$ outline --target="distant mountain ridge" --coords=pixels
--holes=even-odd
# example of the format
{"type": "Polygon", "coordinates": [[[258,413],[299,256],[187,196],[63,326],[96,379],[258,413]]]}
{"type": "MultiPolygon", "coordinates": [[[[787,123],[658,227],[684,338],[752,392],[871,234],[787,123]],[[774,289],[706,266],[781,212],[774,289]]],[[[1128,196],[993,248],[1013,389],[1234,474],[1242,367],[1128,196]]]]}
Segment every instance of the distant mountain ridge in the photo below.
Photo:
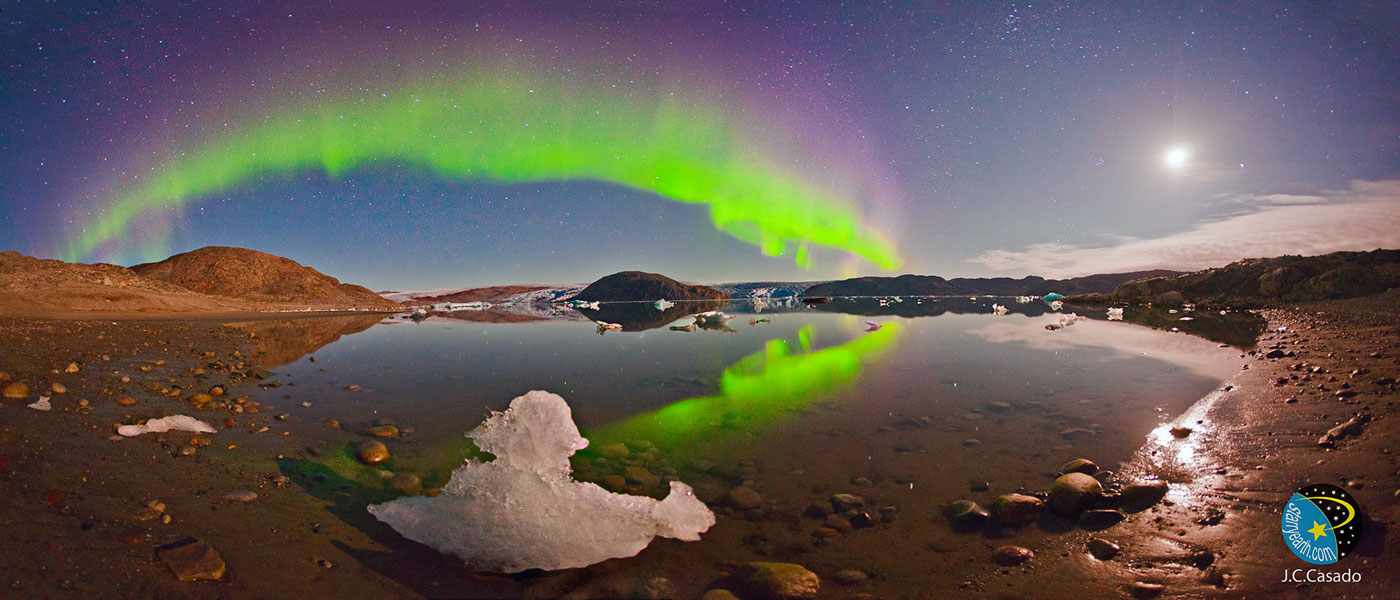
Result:
{"type": "Polygon", "coordinates": [[[198,293],[257,302],[304,304],[311,306],[333,306],[339,308],[378,309],[384,310],[398,308],[399,304],[384,298],[362,286],[347,284],[287,258],[242,248],[210,246],[172,256],[162,261],[135,265],[129,269],[144,278],[176,285],[198,293]]]}
{"type": "Polygon", "coordinates": [[[1103,297],[1085,298],[1096,301],[1153,302],[1173,305],[1188,302],[1225,304],[1238,307],[1261,306],[1271,301],[1300,302],[1349,298],[1383,293],[1400,287],[1400,250],[1377,249],[1369,252],[1341,252],[1307,257],[1294,255],[1240,260],[1225,266],[1188,273],[1148,278],[1125,282],[1103,297]]]}
{"type": "Polygon", "coordinates": [[[717,300],[726,298],[727,294],[720,290],[704,286],[685,284],[659,274],[636,271],[624,271],[603,277],[578,292],[572,299],[584,301],[654,301],[664,299],[672,301],[717,300]]]}
{"type": "Polygon", "coordinates": [[[808,297],[833,296],[949,296],[974,295],[1018,296],[1022,295],[1041,296],[1052,292],[1067,295],[1110,292],[1124,282],[1139,279],[1177,275],[1182,272],[1165,270],[1150,270],[1125,273],[1099,274],[1060,280],[1032,276],[1016,279],[1006,277],[990,278],[962,278],[946,279],[937,276],[908,274],[895,277],[863,277],[817,284],[807,288],[802,295],[808,297]]]}

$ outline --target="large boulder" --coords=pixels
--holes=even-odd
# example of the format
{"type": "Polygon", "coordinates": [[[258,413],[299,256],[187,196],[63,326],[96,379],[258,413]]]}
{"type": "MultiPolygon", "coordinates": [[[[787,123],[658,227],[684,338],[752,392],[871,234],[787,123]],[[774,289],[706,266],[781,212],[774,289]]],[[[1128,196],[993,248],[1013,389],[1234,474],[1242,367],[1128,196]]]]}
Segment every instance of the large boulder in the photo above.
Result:
{"type": "Polygon", "coordinates": [[[1092,508],[1103,496],[1103,489],[1101,484],[1097,479],[1082,473],[1068,473],[1056,479],[1052,484],[1049,494],[1049,506],[1055,512],[1065,516],[1076,517],[1083,511],[1092,508]]]}
{"type": "Polygon", "coordinates": [[[747,600],[798,600],[815,598],[820,588],[820,579],[816,574],[797,564],[773,562],[750,562],[741,567],[733,574],[734,588],[747,600]]]}

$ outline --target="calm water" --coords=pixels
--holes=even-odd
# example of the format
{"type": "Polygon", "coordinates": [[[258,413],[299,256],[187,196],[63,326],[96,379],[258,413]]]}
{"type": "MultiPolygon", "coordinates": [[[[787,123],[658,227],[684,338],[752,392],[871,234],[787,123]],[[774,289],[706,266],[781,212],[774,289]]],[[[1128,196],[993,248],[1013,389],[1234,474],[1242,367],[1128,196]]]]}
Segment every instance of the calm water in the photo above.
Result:
{"type": "MultiPolygon", "coordinates": [[[[782,514],[799,515],[805,506],[839,492],[856,493],[898,510],[900,526],[853,533],[838,548],[811,537],[820,522],[795,519],[779,528],[768,527],[772,518],[721,509],[721,523],[698,543],[670,546],[665,559],[644,553],[631,561],[702,560],[745,555],[800,561],[811,568],[852,566],[884,573],[880,583],[892,589],[930,585],[928,570],[904,563],[931,558],[889,551],[898,536],[945,536],[946,526],[933,517],[944,503],[964,497],[987,502],[1002,492],[1045,490],[1062,463],[1082,455],[1110,469],[1130,456],[1157,425],[1174,418],[1238,370],[1238,349],[1219,342],[1248,343],[1260,324],[1257,318],[1128,310],[1128,322],[1108,322],[1101,308],[1069,327],[1050,330],[1062,317],[1041,304],[1011,305],[1012,314],[993,316],[990,298],[890,302],[839,300],[818,307],[727,304],[722,310],[735,315],[723,329],[670,330],[693,322],[687,313],[710,306],[680,306],[663,313],[647,305],[621,305],[585,315],[572,310],[529,316],[487,312],[432,317],[422,322],[361,317],[236,324],[258,334],[282,389],[298,420],[336,419],[350,432],[387,417],[407,433],[390,443],[393,471],[417,473],[428,487],[442,484],[470,449],[461,435],[529,389],[544,389],[564,396],[592,447],[575,458],[579,478],[596,481],[622,472],[624,461],[598,457],[599,448],[625,442],[632,464],[691,483],[703,499],[719,507],[727,490],[747,480],[782,514]],[[589,317],[623,324],[625,330],[600,333],[589,317]],[[1174,326],[1215,339],[1160,329],[1174,326]]],[[[375,487],[378,479],[333,448],[318,459],[351,480],[375,487]]],[[[965,560],[954,542],[933,555],[943,561],[965,560]]],[[[629,480],[632,493],[659,493],[629,480]]]]}

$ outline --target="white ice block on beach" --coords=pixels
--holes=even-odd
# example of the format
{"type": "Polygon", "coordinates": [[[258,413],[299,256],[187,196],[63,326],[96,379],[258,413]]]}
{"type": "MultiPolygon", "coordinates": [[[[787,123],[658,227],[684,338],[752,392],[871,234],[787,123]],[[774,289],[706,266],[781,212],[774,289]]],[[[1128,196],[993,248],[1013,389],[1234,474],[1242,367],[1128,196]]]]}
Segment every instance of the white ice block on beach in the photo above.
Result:
{"type": "Polygon", "coordinates": [[[173,415],[162,418],[149,420],[144,425],[123,425],[117,428],[117,433],[125,437],[133,437],[148,433],[161,433],[174,430],[201,433],[215,433],[215,429],[207,423],[186,415],[173,415]]]}
{"type": "Polygon", "coordinates": [[[680,481],[671,482],[669,496],[659,501],[648,497],[610,493],[597,485],[573,480],[568,456],[588,445],[572,421],[570,408],[560,396],[542,391],[533,391],[514,399],[507,411],[494,413],[468,435],[480,449],[496,456],[491,462],[470,461],[456,470],[437,497],[410,496],[367,507],[370,513],[408,538],[461,558],[469,569],[513,573],[533,568],[554,570],[583,567],[609,559],[634,556],[659,535],[694,542],[715,523],[714,514],[694,496],[692,489],[680,481]]]}

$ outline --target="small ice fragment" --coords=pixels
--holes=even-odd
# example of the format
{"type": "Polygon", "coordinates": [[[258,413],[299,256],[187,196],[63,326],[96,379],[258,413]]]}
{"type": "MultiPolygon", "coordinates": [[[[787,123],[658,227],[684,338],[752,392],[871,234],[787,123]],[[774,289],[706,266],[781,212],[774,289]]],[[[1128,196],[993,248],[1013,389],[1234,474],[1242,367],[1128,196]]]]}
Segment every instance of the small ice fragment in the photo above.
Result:
{"type": "Polygon", "coordinates": [[[996,303],[992,304],[993,314],[998,316],[1005,315],[1009,312],[1007,307],[996,303]]]}
{"type": "Polygon", "coordinates": [[[469,569],[513,573],[531,569],[556,570],[588,566],[608,559],[635,556],[658,535],[694,542],[715,523],[715,517],[684,483],[673,481],[666,499],[611,493],[596,485],[573,480],[568,457],[589,444],[580,436],[565,399],[545,391],[533,391],[514,399],[506,411],[494,413],[468,435],[478,448],[495,456],[491,462],[470,461],[456,470],[437,497],[412,496],[368,506],[369,512],[408,538],[461,558],[469,569]]]}
{"type": "Polygon", "coordinates": [[[707,324],[718,324],[726,322],[733,317],[720,311],[707,311],[694,316],[695,322],[703,326],[707,324]]]}
{"type": "Polygon", "coordinates": [[[1049,305],[1053,311],[1057,311],[1061,310],[1063,306],[1062,302],[1058,300],[1054,300],[1049,303],[1049,305]]]}
{"type": "Polygon", "coordinates": [[[866,321],[867,326],[866,332],[871,332],[879,330],[882,326],[880,323],[872,321],[866,321]]]}
{"type": "Polygon", "coordinates": [[[615,323],[610,323],[602,321],[596,321],[596,327],[597,333],[601,335],[608,331],[620,331],[624,328],[621,324],[615,323]]]}
{"type": "Polygon", "coordinates": [[[663,311],[672,307],[676,305],[675,304],[665,299],[661,299],[656,301],[653,305],[657,310],[661,310],[663,311]]]}
{"type": "Polygon", "coordinates": [[[27,407],[33,409],[41,411],[51,411],[50,396],[42,396],[35,402],[27,405],[27,407]]]}
{"type": "Polygon", "coordinates": [[[1124,308],[1120,307],[1112,307],[1107,309],[1108,320],[1115,321],[1119,321],[1123,320],[1124,308]]]}
{"type": "Polygon", "coordinates": [[[132,437],[148,433],[161,433],[173,430],[204,433],[216,433],[215,429],[207,423],[186,415],[173,415],[162,418],[149,420],[144,425],[123,425],[117,428],[117,434],[126,437],[132,437]]]}

